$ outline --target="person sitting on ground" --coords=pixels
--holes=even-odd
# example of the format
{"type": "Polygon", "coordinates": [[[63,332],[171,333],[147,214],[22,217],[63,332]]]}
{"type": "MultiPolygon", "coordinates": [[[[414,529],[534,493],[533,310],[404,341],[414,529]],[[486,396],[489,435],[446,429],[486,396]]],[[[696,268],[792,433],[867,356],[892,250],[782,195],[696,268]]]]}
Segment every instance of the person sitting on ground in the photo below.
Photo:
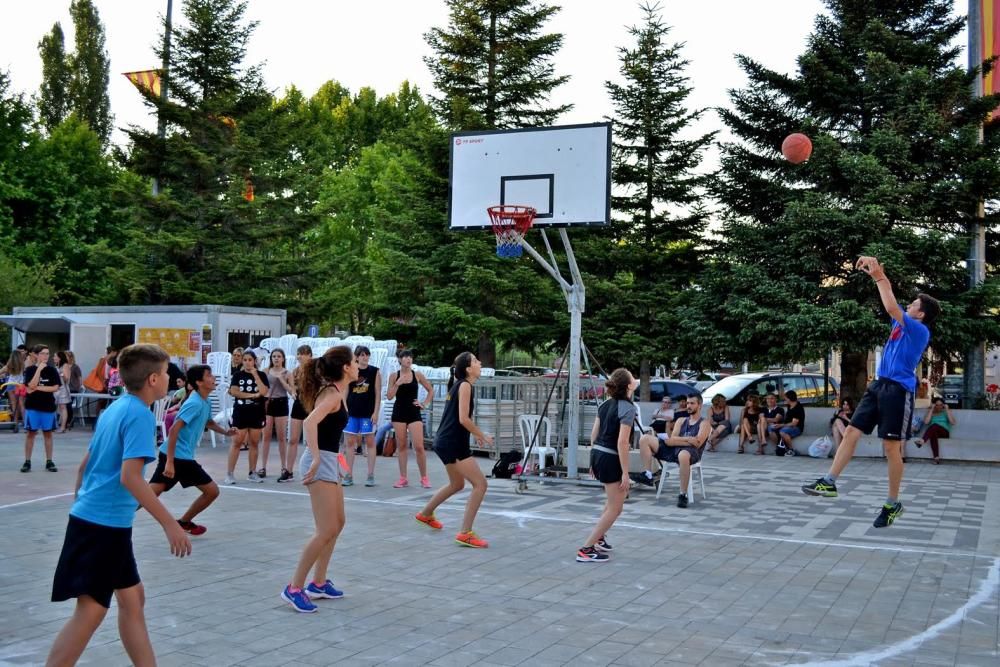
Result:
{"type": "Polygon", "coordinates": [[[648,433],[640,438],[640,451],[643,463],[644,471],[635,477],[636,481],[651,486],[655,484],[652,472],[652,459],[675,463],[679,465],[680,489],[677,506],[683,508],[688,506],[688,488],[690,480],[690,467],[701,460],[702,449],[711,434],[710,419],[701,418],[702,398],[700,394],[691,394],[686,401],[689,415],[684,419],[676,419],[671,437],[657,436],[648,433]]]}
{"type": "Polygon", "coordinates": [[[674,412],[672,398],[668,395],[664,395],[662,399],[661,403],[653,414],[650,426],[654,433],[660,434],[670,432],[674,418],[674,412]]]}
{"type": "Polygon", "coordinates": [[[756,454],[760,455],[765,454],[766,446],[770,443],[777,445],[779,438],[778,433],[784,420],[785,412],[783,408],[777,405],[777,396],[774,392],[766,394],[766,406],[762,414],[765,422],[765,438],[761,440],[760,446],[756,454]]]}
{"type": "Polygon", "coordinates": [[[854,398],[846,397],[840,403],[840,408],[831,419],[831,434],[835,449],[839,445],[847,428],[850,424],[850,420],[854,412],[855,406],[854,398]]]}
{"type": "Polygon", "coordinates": [[[805,413],[804,408],[798,400],[795,390],[787,390],[784,395],[786,400],[786,410],[783,424],[778,431],[780,440],[776,448],[776,455],[782,456],[787,455],[793,456],[797,455],[792,442],[793,438],[800,436],[803,431],[805,423],[805,413]]]}
{"type": "Polygon", "coordinates": [[[764,428],[764,422],[761,418],[762,413],[759,396],[751,393],[748,397],[740,418],[740,430],[738,452],[741,454],[745,452],[745,447],[747,443],[755,446],[758,437],[762,443],[765,439],[764,428]]]}
{"type": "Polygon", "coordinates": [[[919,438],[914,441],[917,447],[922,447],[925,441],[930,442],[934,464],[940,464],[939,447],[938,439],[949,438],[951,427],[956,424],[956,420],[942,397],[936,396],[925,414],[924,421],[928,425],[923,438],[919,438]]]}
{"type": "Polygon", "coordinates": [[[719,443],[726,437],[733,432],[730,412],[724,395],[720,394],[716,394],[712,399],[709,414],[712,430],[708,442],[708,452],[715,452],[719,443]]]}

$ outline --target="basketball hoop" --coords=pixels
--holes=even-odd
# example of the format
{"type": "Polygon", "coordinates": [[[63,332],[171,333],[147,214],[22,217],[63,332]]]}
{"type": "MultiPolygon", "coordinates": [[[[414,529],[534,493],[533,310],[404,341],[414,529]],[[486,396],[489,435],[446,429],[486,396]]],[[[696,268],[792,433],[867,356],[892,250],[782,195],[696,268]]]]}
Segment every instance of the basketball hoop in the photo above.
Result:
{"type": "Polygon", "coordinates": [[[521,256],[523,251],[523,236],[532,227],[536,214],[536,209],[528,206],[512,205],[496,205],[487,209],[496,238],[497,246],[496,253],[499,258],[516,258],[521,256]]]}

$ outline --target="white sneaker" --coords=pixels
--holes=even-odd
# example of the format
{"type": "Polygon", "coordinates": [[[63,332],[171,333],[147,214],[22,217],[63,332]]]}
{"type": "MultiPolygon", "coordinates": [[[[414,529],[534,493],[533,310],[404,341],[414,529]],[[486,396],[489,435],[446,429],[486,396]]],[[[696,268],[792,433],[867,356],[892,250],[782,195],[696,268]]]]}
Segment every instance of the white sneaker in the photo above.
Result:
{"type": "Polygon", "coordinates": [[[247,481],[254,483],[263,483],[264,480],[258,476],[256,472],[251,472],[248,476],[247,481]]]}
{"type": "Polygon", "coordinates": [[[228,485],[233,485],[237,484],[235,478],[231,475],[229,474],[228,473],[223,481],[223,484],[228,485]]]}

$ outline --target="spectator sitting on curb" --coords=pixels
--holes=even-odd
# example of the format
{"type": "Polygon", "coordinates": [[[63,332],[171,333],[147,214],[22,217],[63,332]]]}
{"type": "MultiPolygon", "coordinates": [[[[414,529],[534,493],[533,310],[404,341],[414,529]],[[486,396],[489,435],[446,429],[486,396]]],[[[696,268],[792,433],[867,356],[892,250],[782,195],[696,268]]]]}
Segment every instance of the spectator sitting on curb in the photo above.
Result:
{"type": "Polygon", "coordinates": [[[784,409],[777,405],[777,395],[769,392],[766,396],[766,406],[762,414],[765,422],[765,439],[761,441],[760,446],[756,454],[761,455],[765,453],[766,447],[772,440],[772,435],[774,438],[774,444],[777,445],[778,439],[778,433],[784,420],[784,409]]]}
{"type": "Polygon", "coordinates": [[[845,397],[840,403],[840,408],[830,421],[832,438],[835,448],[839,445],[847,428],[850,424],[850,420],[853,414],[855,407],[854,399],[850,397],[845,397]]]}
{"type": "Polygon", "coordinates": [[[950,437],[950,428],[956,424],[956,420],[942,397],[936,396],[925,414],[924,421],[928,425],[923,438],[919,438],[914,441],[919,449],[926,441],[930,443],[934,464],[940,464],[939,447],[939,439],[950,437]]]}
{"type": "Polygon", "coordinates": [[[803,432],[805,421],[805,412],[803,406],[798,402],[797,395],[793,389],[784,393],[787,408],[785,413],[784,424],[778,431],[780,441],[776,448],[776,455],[782,456],[787,455],[793,456],[797,455],[792,442],[793,438],[800,436],[803,432]]]}

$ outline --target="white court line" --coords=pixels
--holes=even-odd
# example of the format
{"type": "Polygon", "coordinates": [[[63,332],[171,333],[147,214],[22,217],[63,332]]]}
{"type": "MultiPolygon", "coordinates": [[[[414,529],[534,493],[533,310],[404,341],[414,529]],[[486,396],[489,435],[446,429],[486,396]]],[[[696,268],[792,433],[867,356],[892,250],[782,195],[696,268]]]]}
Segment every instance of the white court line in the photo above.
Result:
{"type": "Polygon", "coordinates": [[[979,589],[964,605],[942,620],[918,634],[879,650],[864,652],[843,660],[802,663],[809,667],[862,667],[900,656],[917,649],[925,642],[934,638],[963,620],[968,613],[992,597],[1000,584],[1000,558],[995,558],[987,576],[981,583],[979,589]]]}
{"type": "MultiPolygon", "coordinates": [[[[801,539],[763,535],[731,533],[639,524],[619,520],[614,523],[614,528],[627,528],[644,531],[738,539],[744,539],[824,547],[835,547],[873,551],[880,551],[969,558],[989,558],[993,556],[970,552],[935,550],[930,550],[904,546],[878,545],[801,539]]],[[[532,520],[587,525],[592,525],[596,519],[591,518],[583,519],[549,516],[535,513],[490,509],[484,506],[480,509],[479,514],[508,518],[518,521],[532,520]]],[[[416,508],[422,507],[423,503],[400,500],[363,499],[346,496],[344,501],[416,508]]],[[[219,488],[241,491],[300,496],[308,496],[307,492],[286,491],[251,487],[223,486],[219,488]]],[[[449,508],[441,507],[443,511],[465,511],[458,507],[449,508]]]]}
{"type": "Polygon", "coordinates": [[[60,494],[41,497],[4,505],[0,505],[0,510],[20,506],[53,499],[74,495],[73,491],[60,494]]]}

